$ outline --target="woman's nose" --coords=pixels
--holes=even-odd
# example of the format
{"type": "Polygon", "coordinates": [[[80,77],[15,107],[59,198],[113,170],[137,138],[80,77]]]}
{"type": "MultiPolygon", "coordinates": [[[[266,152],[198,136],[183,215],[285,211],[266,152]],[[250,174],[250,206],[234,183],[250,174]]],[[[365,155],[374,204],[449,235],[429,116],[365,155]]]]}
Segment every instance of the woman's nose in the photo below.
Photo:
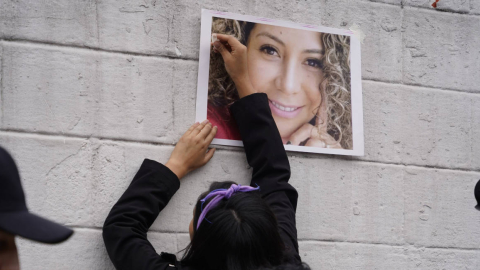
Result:
{"type": "Polygon", "coordinates": [[[277,83],[277,89],[287,94],[295,94],[301,90],[301,82],[300,75],[298,71],[299,66],[292,60],[286,60],[283,64],[282,71],[276,79],[277,83]]]}

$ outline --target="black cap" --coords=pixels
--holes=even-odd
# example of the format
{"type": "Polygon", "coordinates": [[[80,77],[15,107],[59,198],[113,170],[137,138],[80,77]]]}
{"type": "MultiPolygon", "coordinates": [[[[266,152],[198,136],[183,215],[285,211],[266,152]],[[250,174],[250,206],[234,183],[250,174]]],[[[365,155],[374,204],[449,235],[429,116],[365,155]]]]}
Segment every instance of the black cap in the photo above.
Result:
{"type": "Polygon", "coordinates": [[[475,191],[474,192],[477,203],[476,207],[474,207],[478,210],[480,210],[480,180],[479,180],[476,185],[475,187],[475,191]]]}
{"type": "Polygon", "coordinates": [[[24,192],[22,188],[18,170],[14,161],[6,150],[0,147],[0,230],[27,238],[33,240],[45,243],[58,243],[67,239],[73,234],[73,230],[61,225],[38,216],[29,212],[26,205],[24,192]]]}

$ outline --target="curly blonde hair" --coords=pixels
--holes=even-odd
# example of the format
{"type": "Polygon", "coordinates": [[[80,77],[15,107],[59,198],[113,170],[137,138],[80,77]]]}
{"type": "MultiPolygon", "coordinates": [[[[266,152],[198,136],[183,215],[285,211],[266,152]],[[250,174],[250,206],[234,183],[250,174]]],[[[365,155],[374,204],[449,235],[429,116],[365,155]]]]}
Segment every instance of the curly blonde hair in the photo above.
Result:
{"type": "MultiPolygon", "coordinates": [[[[327,127],[327,132],[345,149],[352,149],[353,147],[351,112],[351,91],[350,68],[350,37],[332,34],[322,33],[321,38],[321,42],[325,52],[321,59],[324,78],[319,87],[319,90],[322,96],[322,102],[326,99],[327,127]]],[[[226,71],[223,59],[220,54],[216,54],[211,50],[208,91],[208,100],[211,105],[218,107],[228,107],[234,102],[239,99],[234,83],[226,71]]],[[[235,37],[246,46],[250,32],[256,24],[254,23],[222,18],[213,18],[212,25],[212,33],[220,33],[230,35],[235,37]]],[[[320,103],[315,117],[319,117],[320,103]]]]}

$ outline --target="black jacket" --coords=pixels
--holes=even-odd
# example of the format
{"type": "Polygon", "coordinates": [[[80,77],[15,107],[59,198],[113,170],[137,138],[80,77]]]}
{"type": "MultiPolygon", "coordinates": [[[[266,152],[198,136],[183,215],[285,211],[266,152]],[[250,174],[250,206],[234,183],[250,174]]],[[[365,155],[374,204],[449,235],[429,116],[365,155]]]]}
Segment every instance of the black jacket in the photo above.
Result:
{"type": "MultiPolygon", "coordinates": [[[[141,166],[128,188],[111,210],[105,222],[103,229],[103,238],[110,258],[117,269],[153,269],[157,270],[170,269],[195,269],[195,267],[182,266],[173,255],[165,253],[158,255],[152,245],[147,239],[147,231],[157,217],[181,185],[176,175],[163,165],[157,162],[146,159],[141,166]]],[[[271,114],[266,93],[258,93],[244,97],[233,104],[230,109],[239,129],[244,145],[248,163],[253,169],[251,185],[255,187],[259,185],[262,196],[277,217],[280,235],[284,242],[287,249],[287,259],[294,263],[300,263],[295,222],[295,213],[298,195],[296,190],[288,182],[290,175],[290,168],[280,135],[271,114]]]]}

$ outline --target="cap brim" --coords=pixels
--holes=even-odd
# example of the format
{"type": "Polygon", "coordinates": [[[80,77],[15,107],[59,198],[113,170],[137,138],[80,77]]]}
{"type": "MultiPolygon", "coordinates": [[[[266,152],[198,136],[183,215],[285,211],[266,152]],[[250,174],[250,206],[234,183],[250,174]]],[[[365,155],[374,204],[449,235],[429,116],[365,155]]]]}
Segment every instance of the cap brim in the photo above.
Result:
{"type": "Polygon", "coordinates": [[[61,225],[26,211],[21,211],[15,212],[0,213],[0,229],[12,234],[43,243],[48,243],[52,244],[61,242],[69,238],[73,234],[73,230],[61,225]]]}

